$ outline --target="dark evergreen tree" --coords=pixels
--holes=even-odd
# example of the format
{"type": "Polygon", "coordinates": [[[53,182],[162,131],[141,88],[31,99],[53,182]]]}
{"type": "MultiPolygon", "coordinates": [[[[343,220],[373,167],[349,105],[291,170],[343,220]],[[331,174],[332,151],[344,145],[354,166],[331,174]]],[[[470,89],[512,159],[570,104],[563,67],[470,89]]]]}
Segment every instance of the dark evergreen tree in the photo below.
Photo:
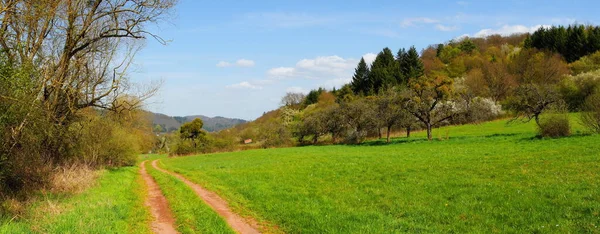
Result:
{"type": "Polygon", "coordinates": [[[369,91],[370,87],[368,78],[370,70],[363,57],[360,61],[358,64],[356,70],[355,68],[355,73],[352,79],[351,86],[354,93],[354,94],[359,95],[367,95],[369,91]]]}
{"type": "Polygon", "coordinates": [[[396,78],[395,74],[397,74],[397,64],[393,54],[391,50],[386,47],[377,56],[371,67],[371,70],[368,76],[369,84],[371,87],[369,94],[371,95],[376,94],[383,88],[388,87],[393,87],[396,83],[396,78]]]}
{"type": "Polygon", "coordinates": [[[561,54],[565,59],[569,63],[573,62],[584,56],[588,55],[600,50],[600,28],[596,26],[571,25],[566,28],[562,26],[547,28],[541,27],[525,39],[524,46],[527,48],[535,48],[561,54]]]}
{"type": "Polygon", "coordinates": [[[406,71],[406,67],[408,66],[407,61],[408,63],[408,54],[404,48],[400,48],[396,56],[396,59],[398,66],[397,84],[406,85],[408,81],[406,71]]]}
{"type": "Polygon", "coordinates": [[[406,55],[406,58],[405,63],[403,66],[403,73],[407,80],[418,78],[424,75],[424,65],[419,55],[414,46],[412,46],[408,51],[406,55]]]}
{"type": "Polygon", "coordinates": [[[319,88],[315,90],[311,90],[307,96],[306,96],[304,104],[307,106],[318,102],[319,97],[321,94],[321,93],[325,91],[323,88],[319,88]]]}

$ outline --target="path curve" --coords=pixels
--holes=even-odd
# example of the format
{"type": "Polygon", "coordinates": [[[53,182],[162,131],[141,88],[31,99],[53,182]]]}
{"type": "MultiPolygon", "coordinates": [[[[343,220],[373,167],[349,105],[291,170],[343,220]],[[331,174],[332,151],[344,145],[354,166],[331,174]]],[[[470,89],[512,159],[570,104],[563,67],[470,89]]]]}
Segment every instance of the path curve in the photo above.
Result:
{"type": "Polygon", "coordinates": [[[162,234],[174,234],[178,233],[175,228],[175,220],[168,205],[168,203],[166,199],[163,195],[158,185],[148,173],[147,173],[145,165],[145,161],[143,161],[140,166],[140,172],[147,186],[148,190],[148,196],[145,203],[150,209],[151,213],[154,218],[151,224],[152,229],[155,233],[162,234]]]}
{"type": "Polygon", "coordinates": [[[199,185],[192,182],[179,174],[165,170],[157,166],[157,160],[152,161],[152,166],[161,172],[169,174],[177,178],[193,189],[196,194],[202,199],[214,210],[221,216],[225,219],[225,220],[236,232],[244,234],[260,234],[257,222],[253,221],[249,222],[240,216],[233,212],[232,212],[227,203],[227,202],[215,193],[205,189],[199,185]]]}

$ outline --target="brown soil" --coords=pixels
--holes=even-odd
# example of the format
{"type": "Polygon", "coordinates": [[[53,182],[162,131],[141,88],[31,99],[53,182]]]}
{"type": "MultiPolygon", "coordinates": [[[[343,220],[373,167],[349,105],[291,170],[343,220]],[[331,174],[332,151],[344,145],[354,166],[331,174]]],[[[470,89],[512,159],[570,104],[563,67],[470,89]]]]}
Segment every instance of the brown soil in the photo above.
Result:
{"type": "Polygon", "coordinates": [[[221,216],[225,219],[225,220],[236,232],[244,234],[255,234],[260,233],[257,222],[253,220],[247,220],[236,214],[232,212],[228,205],[226,201],[213,192],[209,191],[205,189],[199,185],[194,183],[180,175],[160,168],[156,165],[158,160],[154,160],[152,163],[153,167],[160,171],[174,176],[182,181],[195,191],[196,194],[201,198],[214,210],[221,216]]]}
{"type": "Polygon", "coordinates": [[[178,233],[175,228],[175,221],[172,214],[167,201],[161,192],[159,186],[147,172],[145,166],[145,161],[140,164],[140,172],[147,186],[148,190],[148,197],[145,205],[149,207],[151,212],[154,219],[151,224],[152,229],[155,233],[166,234],[173,234],[178,233]]]}

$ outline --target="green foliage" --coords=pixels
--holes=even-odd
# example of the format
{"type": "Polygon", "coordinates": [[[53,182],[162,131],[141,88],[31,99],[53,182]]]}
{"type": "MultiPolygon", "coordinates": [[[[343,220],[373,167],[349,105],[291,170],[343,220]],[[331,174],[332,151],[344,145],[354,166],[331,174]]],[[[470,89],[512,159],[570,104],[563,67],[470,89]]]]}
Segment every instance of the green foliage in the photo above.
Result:
{"type": "Polygon", "coordinates": [[[595,52],[595,53],[582,57],[578,60],[568,65],[574,75],[600,70],[600,51],[595,52]]]}
{"type": "MultiPolygon", "coordinates": [[[[367,142],[359,146],[347,146],[343,145],[260,150],[167,159],[162,160],[166,169],[182,172],[191,180],[219,193],[233,206],[249,208],[239,210],[244,215],[250,215],[278,226],[283,233],[376,233],[453,232],[466,233],[523,232],[594,233],[600,225],[596,213],[600,212],[600,154],[599,135],[579,135],[555,139],[537,139],[535,124],[509,124],[504,120],[480,124],[444,127],[434,130],[436,136],[451,135],[447,141],[424,142],[425,132],[416,133],[414,139],[395,138],[392,145],[379,141],[367,142]]],[[[584,129],[573,123],[574,133],[584,129]]]]}
{"type": "Polygon", "coordinates": [[[203,124],[202,120],[199,118],[197,118],[192,121],[181,125],[180,130],[180,136],[182,139],[186,139],[191,141],[194,148],[197,148],[198,144],[199,141],[203,141],[205,137],[206,133],[202,130],[203,124]]]}
{"type": "Polygon", "coordinates": [[[564,79],[562,81],[559,87],[562,98],[567,104],[570,111],[580,111],[583,109],[585,100],[594,93],[594,91],[600,88],[600,69],[592,72],[583,73],[573,76],[568,76],[564,79]]]}
{"type": "Polygon", "coordinates": [[[325,91],[322,87],[319,88],[315,90],[311,90],[305,98],[304,101],[304,105],[306,106],[317,103],[320,95],[321,95],[321,93],[325,91]]]}
{"type": "Polygon", "coordinates": [[[351,82],[350,85],[355,95],[366,95],[370,92],[369,91],[371,88],[368,77],[369,77],[370,70],[363,57],[358,64],[351,82]]]}
{"type": "Polygon", "coordinates": [[[600,27],[596,26],[590,26],[576,25],[570,25],[566,28],[563,26],[554,26],[550,28],[541,27],[527,38],[524,44],[526,48],[536,48],[544,50],[548,50],[554,52],[559,53],[570,63],[576,61],[582,57],[597,52],[600,48],[600,27]]]}
{"type": "Polygon", "coordinates": [[[397,83],[399,73],[398,72],[398,67],[392,51],[386,47],[378,54],[371,67],[371,70],[368,76],[369,84],[371,88],[368,94],[369,95],[377,94],[380,90],[382,90],[386,88],[395,86],[397,83]]]}
{"type": "Polygon", "coordinates": [[[465,39],[460,42],[460,43],[458,48],[463,52],[469,54],[470,54],[476,49],[477,49],[476,45],[473,42],[473,41],[468,38],[465,39]]]}
{"type": "Polygon", "coordinates": [[[409,80],[418,78],[424,75],[424,65],[415,47],[413,46],[407,51],[409,52],[404,52],[404,49],[399,50],[397,58],[402,79],[398,81],[399,84],[408,85],[409,80]]]}

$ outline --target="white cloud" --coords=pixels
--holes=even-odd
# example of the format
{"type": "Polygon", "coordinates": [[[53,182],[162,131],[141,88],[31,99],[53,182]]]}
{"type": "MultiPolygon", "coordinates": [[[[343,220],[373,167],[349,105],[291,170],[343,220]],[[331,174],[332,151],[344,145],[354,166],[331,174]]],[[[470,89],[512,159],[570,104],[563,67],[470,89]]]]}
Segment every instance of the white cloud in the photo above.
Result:
{"type": "Polygon", "coordinates": [[[348,58],[343,58],[334,54],[333,56],[321,56],[310,59],[303,59],[297,62],[294,67],[283,67],[273,68],[267,71],[267,74],[270,79],[303,78],[308,79],[321,79],[344,78],[351,77],[352,73],[358,62],[358,59],[348,58]]]}
{"type": "Polygon", "coordinates": [[[465,1],[458,1],[456,2],[458,5],[465,6],[469,4],[469,3],[465,1]]]}
{"type": "Polygon", "coordinates": [[[270,78],[279,79],[290,78],[296,76],[296,69],[292,67],[280,67],[276,68],[273,68],[267,71],[267,73],[270,78]]]}
{"type": "Polygon", "coordinates": [[[310,91],[301,87],[293,86],[295,87],[288,87],[286,90],[286,92],[299,93],[307,94],[310,91]]]}
{"type": "Polygon", "coordinates": [[[232,63],[224,61],[221,61],[215,65],[218,67],[231,67],[235,66],[240,67],[253,67],[255,64],[256,63],[252,60],[244,59],[240,59],[233,63],[232,63]]]}
{"type": "Polygon", "coordinates": [[[232,66],[232,64],[228,62],[222,61],[221,61],[215,65],[218,67],[228,67],[232,66]]]}
{"type": "Polygon", "coordinates": [[[254,85],[249,82],[245,81],[243,82],[242,82],[226,86],[227,88],[242,89],[262,89],[262,87],[260,86],[254,85]]]}
{"type": "Polygon", "coordinates": [[[408,27],[415,26],[419,24],[429,24],[438,23],[439,21],[440,20],[424,17],[419,17],[417,18],[411,18],[405,19],[399,24],[403,27],[408,27]]]}
{"type": "Polygon", "coordinates": [[[377,56],[377,54],[372,53],[368,53],[362,56],[362,57],[365,61],[367,64],[368,65],[370,66],[377,56]]]}
{"type": "Polygon", "coordinates": [[[236,65],[240,67],[252,67],[256,64],[255,63],[253,60],[244,59],[240,59],[236,61],[236,65]]]}
{"type": "Polygon", "coordinates": [[[501,35],[506,36],[514,34],[531,33],[535,31],[541,27],[551,27],[548,25],[537,25],[535,26],[529,27],[522,25],[505,25],[500,28],[496,29],[483,29],[478,32],[474,34],[474,37],[486,37],[492,35],[498,34],[501,35]]]}
{"type": "Polygon", "coordinates": [[[446,26],[441,24],[437,24],[435,27],[437,30],[449,32],[447,31],[454,31],[458,29],[458,27],[456,26],[446,26]]]}
{"type": "Polygon", "coordinates": [[[304,69],[312,71],[323,72],[330,72],[335,73],[346,70],[355,66],[357,64],[352,64],[356,61],[352,59],[345,59],[335,55],[333,56],[326,56],[318,57],[314,59],[304,59],[298,62],[295,66],[299,69],[304,69]]]}

